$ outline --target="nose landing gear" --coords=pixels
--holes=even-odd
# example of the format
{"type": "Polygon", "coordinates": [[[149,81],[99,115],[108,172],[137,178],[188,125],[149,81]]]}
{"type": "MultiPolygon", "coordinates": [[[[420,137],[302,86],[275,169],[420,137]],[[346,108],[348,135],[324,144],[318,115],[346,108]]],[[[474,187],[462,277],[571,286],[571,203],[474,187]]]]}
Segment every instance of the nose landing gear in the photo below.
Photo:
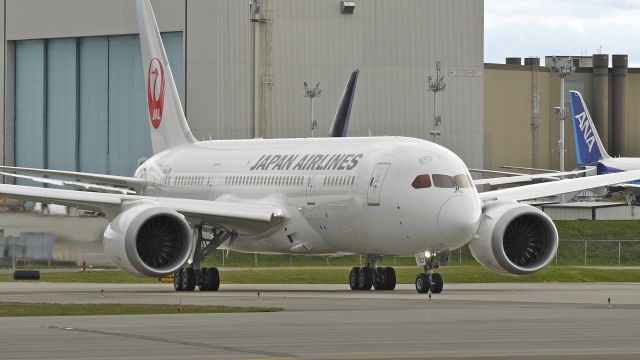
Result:
{"type": "MultiPolygon", "coordinates": [[[[439,264],[434,263],[435,255],[426,257],[424,253],[416,253],[416,259],[418,266],[423,266],[424,270],[424,273],[418,274],[415,281],[415,285],[417,293],[427,293],[430,291],[435,294],[442,292],[444,283],[442,275],[433,271],[439,268],[439,264]]],[[[446,265],[449,257],[445,252],[442,263],[446,265]]]]}
{"type": "Polygon", "coordinates": [[[418,293],[427,293],[430,291],[435,294],[436,293],[441,293],[443,288],[443,279],[440,273],[422,273],[417,275],[415,282],[416,289],[418,293]]]}
{"type": "Polygon", "coordinates": [[[370,290],[372,286],[376,290],[394,290],[396,285],[396,274],[394,268],[390,267],[377,267],[378,261],[382,260],[382,256],[374,255],[368,255],[365,267],[353,267],[349,275],[349,283],[351,290],[370,290]]]}

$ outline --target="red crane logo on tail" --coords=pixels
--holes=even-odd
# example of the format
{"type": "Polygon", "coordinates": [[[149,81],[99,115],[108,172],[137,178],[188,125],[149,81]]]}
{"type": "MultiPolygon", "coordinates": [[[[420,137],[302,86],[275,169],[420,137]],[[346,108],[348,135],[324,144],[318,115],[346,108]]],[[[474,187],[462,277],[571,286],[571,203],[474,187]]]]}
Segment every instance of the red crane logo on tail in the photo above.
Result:
{"type": "Polygon", "coordinates": [[[148,109],[151,123],[154,129],[159,128],[162,119],[164,103],[165,85],[165,81],[164,70],[161,61],[157,58],[152,58],[149,64],[147,80],[148,109]]]}

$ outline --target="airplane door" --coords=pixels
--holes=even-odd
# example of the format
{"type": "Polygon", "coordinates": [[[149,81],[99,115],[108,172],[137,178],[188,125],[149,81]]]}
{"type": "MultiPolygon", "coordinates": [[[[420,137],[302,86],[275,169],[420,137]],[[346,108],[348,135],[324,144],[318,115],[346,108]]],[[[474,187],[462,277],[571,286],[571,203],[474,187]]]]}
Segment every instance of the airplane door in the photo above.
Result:
{"type": "Polygon", "coordinates": [[[307,205],[315,205],[315,191],[314,186],[315,186],[314,182],[317,177],[316,175],[309,175],[308,179],[306,196],[307,200],[307,205]]]}
{"type": "Polygon", "coordinates": [[[211,169],[210,173],[208,177],[208,181],[207,185],[206,196],[208,200],[214,200],[216,196],[215,197],[214,191],[216,188],[215,180],[216,182],[216,176],[219,170],[221,164],[219,161],[214,163],[211,169]]]}
{"type": "Polygon", "coordinates": [[[367,197],[368,205],[371,206],[380,206],[380,199],[381,191],[384,180],[391,163],[378,163],[374,169],[370,177],[367,197]]]}

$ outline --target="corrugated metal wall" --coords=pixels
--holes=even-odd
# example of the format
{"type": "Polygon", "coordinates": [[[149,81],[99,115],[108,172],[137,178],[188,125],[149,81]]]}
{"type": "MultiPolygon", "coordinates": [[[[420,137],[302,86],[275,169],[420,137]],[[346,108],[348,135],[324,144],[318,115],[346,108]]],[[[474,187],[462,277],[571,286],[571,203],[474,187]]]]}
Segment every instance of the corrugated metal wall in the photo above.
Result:
{"type": "MultiPolygon", "coordinates": [[[[321,82],[322,96],[315,101],[315,116],[319,124],[316,134],[326,134],[349,73],[357,67],[361,70],[349,132],[350,136],[399,135],[427,138],[433,122],[432,94],[426,91],[427,74],[434,74],[436,61],[441,60],[447,88],[439,97],[442,136],[438,141],[456,152],[472,167],[482,167],[483,139],[483,0],[413,0],[393,1],[377,0],[357,1],[354,15],[341,14],[338,0],[265,0],[262,8],[266,23],[260,23],[258,87],[264,90],[254,100],[254,23],[250,22],[248,2],[233,0],[194,0],[184,1],[153,0],[161,30],[185,30],[186,58],[182,57],[182,42],[176,38],[165,42],[176,80],[186,86],[186,110],[189,123],[197,139],[252,138],[254,129],[254,109],[258,108],[267,137],[308,137],[308,100],[303,97],[303,81],[321,82]],[[187,78],[179,79],[182,59],[187,78]]],[[[63,145],[52,132],[48,139],[68,153],[75,147],[78,157],[64,155],[64,162],[53,155],[47,157],[59,167],[70,168],[74,160],[79,170],[131,175],[137,159],[149,153],[147,122],[134,120],[145,116],[144,92],[136,36],[114,37],[110,35],[134,33],[136,28],[133,5],[129,1],[69,0],[65,6],[82,9],[83,22],[79,22],[59,4],[46,3],[43,10],[48,16],[28,18],[33,0],[23,1],[13,0],[7,3],[7,39],[17,41],[16,58],[25,56],[26,44],[22,39],[54,36],[78,38],[79,100],[75,108],[63,97],[73,92],[73,84],[60,99],[59,110],[70,118],[78,116],[77,138],[67,137],[63,145]],[[41,24],[36,28],[24,25],[27,20],[41,24]],[[100,100],[107,94],[109,102],[100,100]]],[[[45,154],[45,149],[30,145],[46,125],[42,117],[49,102],[21,109],[16,98],[16,121],[29,110],[31,124],[15,122],[18,166],[43,166],[46,159],[34,157],[33,153],[45,154]],[[22,159],[29,152],[29,161],[22,159]]],[[[45,83],[43,68],[28,75],[34,78],[34,90],[45,83]]],[[[72,123],[61,123],[60,130],[71,131],[72,123]]],[[[16,74],[25,69],[29,62],[16,66],[16,74]]],[[[38,96],[30,94],[31,101],[38,101],[38,96]]]]}
{"type": "Polygon", "coordinates": [[[251,30],[248,2],[233,0],[189,0],[187,4],[186,47],[187,96],[186,111],[190,127],[196,139],[219,139],[250,138],[253,130],[252,105],[253,88],[252,83],[252,67],[253,58],[251,54],[252,44],[250,40],[251,30]]]}
{"type": "Polygon", "coordinates": [[[108,153],[108,123],[109,117],[108,102],[103,100],[107,98],[109,86],[108,79],[108,41],[107,37],[80,38],[80,86],[82,90],[79,95],[79,101],[82,105],[80,109],[79,156],[79,170],[85,172],[108,173],[107,161],[96,161],[96,159],[107,159],[108,153]]]}
{"type": "Polygon", "coordinates": [[[46,70],[44,61],[45,55],[45,40],[30,40],[16,43],[16,78],[23,79],[15,84],[15,144],[23,150],[15,153],[15,162],[17,166],[42,168],[46,165],[45,160],[46,133],[45,128],[45,112],[46,70]]]}
{"type": "MultiPolygon", "coordinates": [[[[139,40],[137,35],[39,40],[21,40],[16,42],[16,110],[15,133],[16,166],[21,166],[125,175],[132,175],[140,158],[151,156],[151,147],[139,40]]],[[[184,98],[183,37],[182,32],[162,34],[165,46],[180,95],[184,98]]]]}
{"type": "Polygon", "coordinates": [[[273,84],[272,122],[267,125],[273,137],[300,137],[309,135],[308,117],[309,113],[308,99],[303,98],[303,81],[313,83],[320,81],[323,92],[320,98],[314,100],[314,115],[320,126],[316,134],[326,134],[334,115],[338,100],[350,72],[357,67],[361,69],[349,133],[350,136],[383,135],[399,135],[427,138],[433,122],[433,96],[426,92],[427,74],[435,75],[435,62],[440,59],[447,84],[446,92],[439,94],[439,107],[443,122],[441,129],[443,134],[438,141],[458,153],[469,166],[480,167],[482,163],[483,103],[483,2],[471,0],[441,1],[410,0],[404,1],[358,1],[353,15],[340,15],[339,2],[330,1],[269,0],[268,6],[272,10],[273,84]]]}

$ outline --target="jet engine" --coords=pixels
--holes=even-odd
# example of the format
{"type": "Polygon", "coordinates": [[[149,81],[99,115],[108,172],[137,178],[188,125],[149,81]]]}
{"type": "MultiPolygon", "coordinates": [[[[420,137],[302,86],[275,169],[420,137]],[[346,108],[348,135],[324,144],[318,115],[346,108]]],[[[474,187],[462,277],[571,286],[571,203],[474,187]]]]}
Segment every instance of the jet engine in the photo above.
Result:
{"type": "Polygon", "coordinates": [[[556,228],[551,219],[542,211],[531,206],[510,201],[497,201],[487,203],[476,235],[468,245],[475,259],[485,267],[494,272],[510,275],[527,275],[540,270],[550,263],[555,256],[558,246],[558,236],[556,228]]]}
{"type": "Polygon", "coordinates": [[[172,209],[148,203],[138,203],[127,208],[116,216],[110,223],[104,233],[104,247],[106,252],[119,267],[128,273],[139,276],[160,277],[174,272],[186,262],[193,251],[195,244],[191,229],[184,216],[172,209]]]}

